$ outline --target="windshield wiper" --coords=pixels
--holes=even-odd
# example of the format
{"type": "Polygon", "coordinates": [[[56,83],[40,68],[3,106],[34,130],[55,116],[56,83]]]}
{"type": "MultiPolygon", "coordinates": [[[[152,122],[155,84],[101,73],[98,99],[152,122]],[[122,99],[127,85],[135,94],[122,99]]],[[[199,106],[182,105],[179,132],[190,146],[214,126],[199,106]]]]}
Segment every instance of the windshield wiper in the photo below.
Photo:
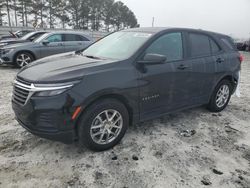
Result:
{"type": "Polygon", "coordinates": [[[85,57],[93,59],[101,59],[101,58],[91,55],[84,55],[85,57]]]}

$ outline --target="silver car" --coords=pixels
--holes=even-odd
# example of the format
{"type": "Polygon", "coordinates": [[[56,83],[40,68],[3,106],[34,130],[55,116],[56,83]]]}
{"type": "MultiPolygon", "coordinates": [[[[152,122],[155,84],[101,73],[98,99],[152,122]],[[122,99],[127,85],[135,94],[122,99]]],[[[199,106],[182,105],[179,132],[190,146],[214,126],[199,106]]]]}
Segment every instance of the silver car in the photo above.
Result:
{"type": "Polygon", "coordinates": [[[17,67],[22,67],[37,59],[38,59],[52,55],[57,54],[84,49],[93,43],[93,39],[86,35],[79,32],[51,32],[43,35],[38,38],[34,41],[25,43],[9,45],[0,48],[0,64],[11,64],[19,66],[17,67]]]}

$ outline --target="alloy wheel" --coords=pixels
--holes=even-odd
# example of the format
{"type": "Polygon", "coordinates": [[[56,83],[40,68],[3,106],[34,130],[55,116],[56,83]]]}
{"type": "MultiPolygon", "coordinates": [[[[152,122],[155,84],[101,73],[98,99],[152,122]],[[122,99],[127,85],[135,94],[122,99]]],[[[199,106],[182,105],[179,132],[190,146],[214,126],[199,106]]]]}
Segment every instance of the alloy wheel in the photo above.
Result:
{"type": "Polygon", "coordinates": [[[230,94],[230,90],[228,85],[222,85],[218,91],[216,97],[216,103],[217,107],[221,108],[222,107],[226,104],[229,98],[230,94]]]}
{"type": "Polygon", "coordinates": [[[32,59],[29,55],[22,53],[18,55],[16,59],[16,62],[19,67],[22,67],[28,65],[30,62],[31,64],[32,59]]]}
{"type": "Polygon", "coordinates": [[[90,134],[93,141],[98,144],[105,145],[103,144],[108,144],[114,141],[119,135],[122,129],[123,125],[123,119],[121,115],[118,111],[111,109],[110,109],[102,112],[95,117],[91,125],[90,134]]]}

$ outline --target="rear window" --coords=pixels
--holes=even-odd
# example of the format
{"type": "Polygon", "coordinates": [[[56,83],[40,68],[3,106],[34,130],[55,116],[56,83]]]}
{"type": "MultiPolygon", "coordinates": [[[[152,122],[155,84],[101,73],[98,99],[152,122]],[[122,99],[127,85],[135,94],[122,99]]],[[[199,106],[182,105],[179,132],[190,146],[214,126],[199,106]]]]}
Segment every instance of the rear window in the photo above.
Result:
{"type": "Polygon", "coordinates": [[[210,49],[210,43],[209,39],[206,35],[191,33],[189,35],[190,44],[191,48],[190,47],[191,53],[191,57],[194,57],[207,56],[211,54],[210,49]]]}
{"type": "Polygon", "coordinates": [[[231,50],[236,50],[236,46],[232,39],[229,37],[222,37],[221,40],[226,47],[231,50]]]}

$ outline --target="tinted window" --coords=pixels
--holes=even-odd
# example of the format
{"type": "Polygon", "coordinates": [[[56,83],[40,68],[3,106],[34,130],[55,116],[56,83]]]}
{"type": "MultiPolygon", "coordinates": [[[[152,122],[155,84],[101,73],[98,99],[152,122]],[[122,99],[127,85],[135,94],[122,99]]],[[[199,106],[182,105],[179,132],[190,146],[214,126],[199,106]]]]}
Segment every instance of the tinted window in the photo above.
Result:
{"type": "Polygon", "coordinates": [[[189,34],[190,43],[191,51],[191,57],[195,57],[204,56],[210,55],[210,47],[209,38],[207,36],[199,34],[195,34],[191,33],[192,34],[189,34]]]}
{"type": "Polygon", "coordinates": [[[146,53],[151,53],[164,55],[166,56],[168,61],[178,60],[182,59],[183,55],[182,41],[182,37],[181,33],[171,33],[162,36],[154,41],[146,51],[146,53]]]}
{"type": "Polygon", "coordinates": [[[224,37],[220,39],[222,40],[222,41],[227,47],[228,48],[231,50],[237,49],[236,48],[236,47],[233,41],[233,40],[228,37],[229,38],[224,37]]]}
{"type": "Polygon", "coordinates": [[[60,34],[57,34],[49,36],[46,40],[48,40],[50,42],[61,42],[62,40],[62,35],[60,34]]]}
{"type": "Polygon", "coordinates": [[[64,34],[64,41],[90,41],[88,39],[80,35],[70,34],[64,34]]]}
{"type": "Polygon", "coordinates": [[[215,40],[210,39],[211,50],[213,54],[218,53],[220,51],[220,47],[213,41],[215,40]]]}
{"type": "Polygon", "coordinates": [[[80,35],[76,35],[78,41],[88,41],[90,40],[85,37],[80,35]]]}
{"type": "Polygon", "coordinates": [[[64,34],[64,41],[78,41],[76,39],[76,35],[72,34],[64,34]]]}

